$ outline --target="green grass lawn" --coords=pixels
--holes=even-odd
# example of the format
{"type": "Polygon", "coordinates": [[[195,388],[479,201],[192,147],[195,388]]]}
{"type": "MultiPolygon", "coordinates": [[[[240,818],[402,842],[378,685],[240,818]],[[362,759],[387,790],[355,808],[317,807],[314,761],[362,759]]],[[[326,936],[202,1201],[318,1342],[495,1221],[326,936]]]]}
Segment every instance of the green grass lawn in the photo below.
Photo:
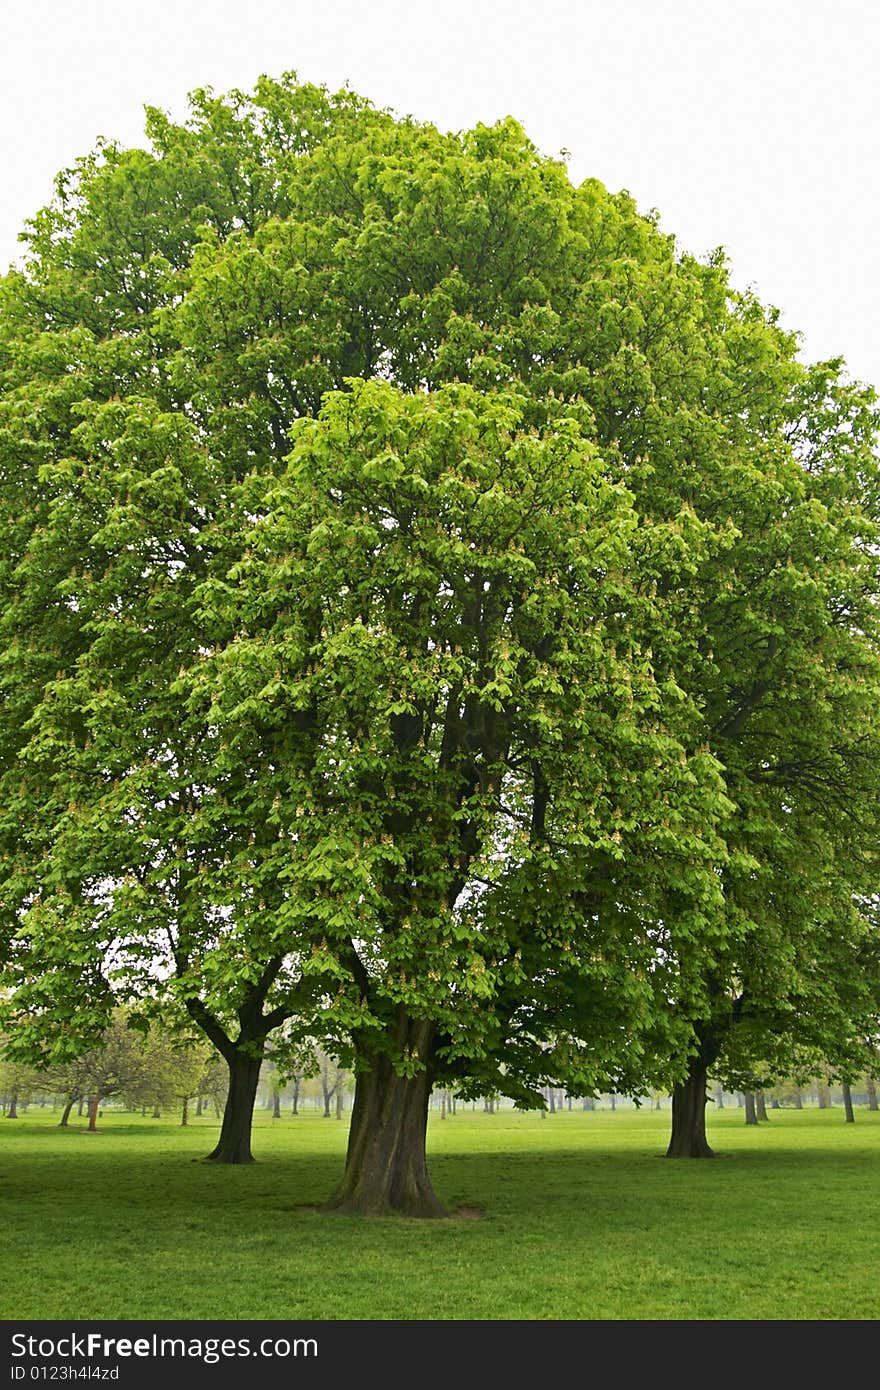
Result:
{"type": "Polygon", "coordinates": [[[436,1222],[367,1221],[309,1210],[328,1196],[341,1170],[347,1125],[312,1114],[275,1120],[258,1113],[254,1138],[258,1164],[224,1169],[193,1162],[213,1144],[217,1122],[201,1118],[184,1129],[172,1122],[106,1111],[99,1134],[88,1136],[74,1118],[68,1132],[57,1128],[58,1114],[30,1110],[19,1120],[0,1119],[0,1199],[3,1204],[0,1315],[4,1319],[820,1319],[876,1319],[880,1314],[880,1255],[876,1220],[880,1178],[880,1115],[859,1108],[854,1126],[835,1110],[773,1111],[769,1123],[747,1129],[741,1110],[727,1109],[711,1117],[710,1140],[720,1153],[716,1161],[664,1160],[669,1111],[566,1112],[542,1119],[537,1114],[462,1112],[445,1120],[432,1113],[428,1145],[434,1186],[451,1208],[474,1208],[483,1214],[436,1222]]]}

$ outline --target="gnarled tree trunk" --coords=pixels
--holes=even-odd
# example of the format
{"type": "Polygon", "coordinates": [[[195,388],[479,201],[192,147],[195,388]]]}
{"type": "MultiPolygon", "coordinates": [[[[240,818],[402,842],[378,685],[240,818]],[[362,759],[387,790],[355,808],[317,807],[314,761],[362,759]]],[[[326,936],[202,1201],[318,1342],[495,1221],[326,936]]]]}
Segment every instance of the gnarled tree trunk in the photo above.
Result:
{"type": "Polygon", "coordinates": [[[262,1059],[231,1048],[226,1058],[229,1071],[229,1086],[218,1143],[207,1157],[207,1161],[229,1164],[241,1164],[254,1162],[251,1150],[251,1133],[254,1107],[262,1059]]]}
{"type": "Polygon", "coordinates": [[[752,1090],[744,1092],[745,1110],[745,1123],[748,1125],[758,1125],[755,1094],[752,1090]]]}
{"type": "Polygon", "coordinates": [[[433,1026],[426,1022],[407,1021],[409,1051],[420,1059],[423,1068],[414,1076],[400,1077],[389,1057],[377,1053],[363,1059],[357,1075],[344,1177],[324,1209],[329,1211],[372,1216],[398,1215],[422,1218],[435,1218],[449,1215],[433,1190],[428,1173],[425,1146],[428,1109],[432,1081],[429,1068],[433,1042],[433,1026]]]}
{"type": "Polygon", "coordinates": [[[691,1059],[688,1076],[674,1087],[672,1095],[672,1130],[666,1157],[711,1158],[715,1156],[706,1138],[705,1121],[705,1109],[707,1101],[707,1079],[709,1063],[702,1055],[691,1059]]]}

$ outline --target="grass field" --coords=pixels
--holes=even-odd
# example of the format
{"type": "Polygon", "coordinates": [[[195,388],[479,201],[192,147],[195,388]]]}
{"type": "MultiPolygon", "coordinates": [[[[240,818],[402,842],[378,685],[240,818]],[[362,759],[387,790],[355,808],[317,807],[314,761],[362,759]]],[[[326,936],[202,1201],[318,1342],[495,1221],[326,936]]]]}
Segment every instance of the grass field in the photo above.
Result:
{"type": "Polygon", "coordinates": [[[880,1114],[859,1110],[852,1126],[835,1110],[773,1111],[770,1123],[747,1129],[741,1110],[727,1109],[711,1117],[710,1139],[721,1155],[716,1161],[664,1160],[669,1111],[566,1112],[542,1119],[536,1114],[463,1112],[442,1121],[432,1113],[428,1145],[435,1188],[450,1206],[470,1213],[443,1222],[366,1221],[309,1210],[328,1196],[341,1170],[347,1124],[313,1115],[255,1120],[255,1165],[225,1169],[193,1162],[212,1144],[217,1122],[200,1118],[187,1127],[110,1111],[93,1137],[73,1118],[69,1132],[57,1128],[58,1114],[30,1110],[19,1121],[0,1120],[0,1200],[3,1205],[0,1318],[11,1319],[640,1319],[876,1319],[880,1314],[880,1254],[876,1220],[880,1178],[880,1114]]]}

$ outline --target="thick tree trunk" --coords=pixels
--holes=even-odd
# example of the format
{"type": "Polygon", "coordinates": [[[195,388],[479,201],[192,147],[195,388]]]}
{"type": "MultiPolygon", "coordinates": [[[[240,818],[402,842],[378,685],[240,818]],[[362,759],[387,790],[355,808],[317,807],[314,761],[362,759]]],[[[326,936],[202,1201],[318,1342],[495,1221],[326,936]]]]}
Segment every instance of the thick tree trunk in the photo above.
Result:
{"type": "Polygon", "coordinates": [[[876,1082],[874,1077],[868,1075],[866,1085],[868,1099],[867,1106],[869,1111],[878,1111],[878,1100],[876,1082]]]}
{"type": "Polygon", "coordinates": [[[755,1093],[751,1091],[744,1092],[745,1112],[745,1123],[748,1125],[758,1125],[758,1118],[756,1108],[755,1093]]]}
{"type": "Polygon", "coordinates": [[[281,1118],[281,1098],[280,1093],[276,1090],[273,1094],[273,1118],[281,1118]]]}
{"type": "Polygon", "coordinates": [[[714,1153],[707,1141],[705,1127],[705,1109],[707,1101],[707,1086],[708,1062],[696,1057],[691,1060],[689,1073],[685,1080],[675,1086],[672,1096],[672,1129],[666,1156],[680,1158],[713,1158],[714,1153]]]}
{"type": "Polygon", "coordinates": [[[849,1123],[854,1123],[855,1118],[854,1114],[851,1087],[848,1082],[842,1082],[842,1090],[845,1113],[845,1121],[849,1123]]]}
{"type": "Polygon", "coordinates": [[[70,1114],[76,1098],[71,1098],[66,1103],[63,1110],[61,1118],[59,1122],[59,1127],[68,1127],[70,1114]]]}
{"type": "Polygon", "coordinates": [[[229,1071],[229,1086],[218,1143],[207,1157],[207,1161],[228,1164],[241,1164],[254,1162],[251,1147],[251,1133],[254,1107],[262,1059],[252,1057],[236,1050],[226,1058],[229,1071]]]}
{"type": "Polygon", "coordinates": [[[17,1092],[13,1091],[10,1096],[6,1117],[11,1119],[18,1118],[17,1103],[17,1092]]]}
{"type": "MultiPolygon", "coordinates": [[[[342,1180],[324,1210],[369,1216],[403,1215],[408,1217],[433,1218],[449,1215],[432,1189],[427,1168],[425,1144],[431,1079],[426,1069],[411,1077],[399,1077],[388,1057],[374,1055],[357,1075],[345,1170],[342,1180]]],[[[409,1030],[423,1063],[429,1059],[433,1029],[424,1024],[410,1024],[409,1030]]]]}
{"type": "Polygon", "coordinates": [[[831,1108],[831,1100],[830,1089],[826,1082],[821,1081],[817,1083],[817,1089],[818,1105],[820,1109],[831,1108]]]}
{"type": "Polygon", "coordinates": [[[88,1097],[88,1124],[86,1132],[91,1133],[96,1132],[96,1123],[100,1102],[100,1097],[96,1095],[88,1097]]]}
{"type": "Polygon", "coordinates": [[[759,1090],[754,1093],[756,1113],[758,1121],[768,1121],[768,1116],[766,1106],[766,1100],[763,1090],[759,1090]]]}

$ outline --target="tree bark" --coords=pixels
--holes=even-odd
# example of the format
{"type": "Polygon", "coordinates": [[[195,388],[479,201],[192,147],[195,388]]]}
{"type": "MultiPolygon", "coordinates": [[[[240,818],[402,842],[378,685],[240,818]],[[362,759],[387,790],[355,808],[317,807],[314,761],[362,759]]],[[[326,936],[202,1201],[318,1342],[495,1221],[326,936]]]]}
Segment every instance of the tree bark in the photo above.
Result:
{"type": "Polygon", "coordinates": [[[421,1218],[435,1218],[449,1215],[433,1190],[428,1173],[425,1146],[431,1079],[428,1069],[433,1041],[433,1027],[429,1023],[408,1021],[406,1027],[411,1049],[422,1063],[422,1069],[412,1077],[399,1077],[388,1057],[377,1054],[364,1058],[357,1075],[345,1170],[341,1182],[323,1210],[369,1216],[397,1215],[421,1218]]]}
{"type": "Polygon", "coordinates": [[[281,1118],[281,1098],[280,1093],[276,1090],[273,1094],[273,1118],[281,1118]]]}
{"type": "Polygon", "coordinates": [[[262,1058],[252,1056],[234,1049],[226,1058],[229,1071],[229,1087],[223,1114],[220,1137],[216,1146],[207,1156],[207,1161],[226,1164],[241,1164],[254,1162],[251,1150],[251,1133],[254,1108],[262,1058]]]}
{"type": "Polygon", "coordinates": [[[17,1092],[13,1091],[10,1096],[8,1108],[6,1114],[6,1118],[13,1119],[13,1118],[18,1119],[17,1102],[17,1092]]]}
{"type": "Polygon", "coordinates": [[[101,1098],[97,1095],[93,1095],[88,1098],[88,1124],[86,1132],[91,1133],[96,1132],[96,1122],[101,1098]]]}
{"type": "Polygon", "coordinates": [[[755,1093],[751,1091],[744,1092],[745,1112],[745,1123],[748,1125],[758,1125],[758,1120],[756,1106],[755,1093]]]}
{"type": "Polygon", "coordinates": [[[855,1118],[854,1114],[851,1087],[848,1082],[842,1082],[842,1090],[845,1113],[845,1121],[848,1123],[854,1123],[855,1118]]]}
{"type": "Polygon", "coordinates": [[[76,1097],[69,1099],[66,1103],[63,1110],[61,1118],[59,1122],[59,1127],[68,1127],[70,1114],[73,1106],[76,1101],[76,1097]]]}
{"type": "Polygon", "coordinates": [[[711,1158],[715,1156],[707,1141],[705,1127],[705,1109],[707,1101],[707,1081],[709,1062],[698,1056],[691,1059],[689,1075],[674,1087],[672,1095],[672,1129],[666,1156],[677,1158],[711,1158]]]}
{"type": "Polygon", "coordinates": [[[756,1113],[758,1121],[768,1121],[765,1096],[763,1090],[759,1090],[754,1093],[756,1113]]]}
{"type": "Polygon", "coordinates": [[[801,1090],[797,1089],[794,1094],[794,1108],[798,1110],[803,1110],[803,1100],[801,1090]]]}
{"type": "Polygon", "coordinates": [[[182,1100],[182,1105],[181,1126],[183,1127],[188,1126],[188,1117],[189,1097],[184,1096],[182,1100]]]}
{"type": "Polygon", "coordinates": [[[873,1076],[869,1075],[866,1082],[867,1095],[868,1099],[867,1107],[869,1111],[878,1111],[878,1100],[876,1082],[873,1076]]]}

